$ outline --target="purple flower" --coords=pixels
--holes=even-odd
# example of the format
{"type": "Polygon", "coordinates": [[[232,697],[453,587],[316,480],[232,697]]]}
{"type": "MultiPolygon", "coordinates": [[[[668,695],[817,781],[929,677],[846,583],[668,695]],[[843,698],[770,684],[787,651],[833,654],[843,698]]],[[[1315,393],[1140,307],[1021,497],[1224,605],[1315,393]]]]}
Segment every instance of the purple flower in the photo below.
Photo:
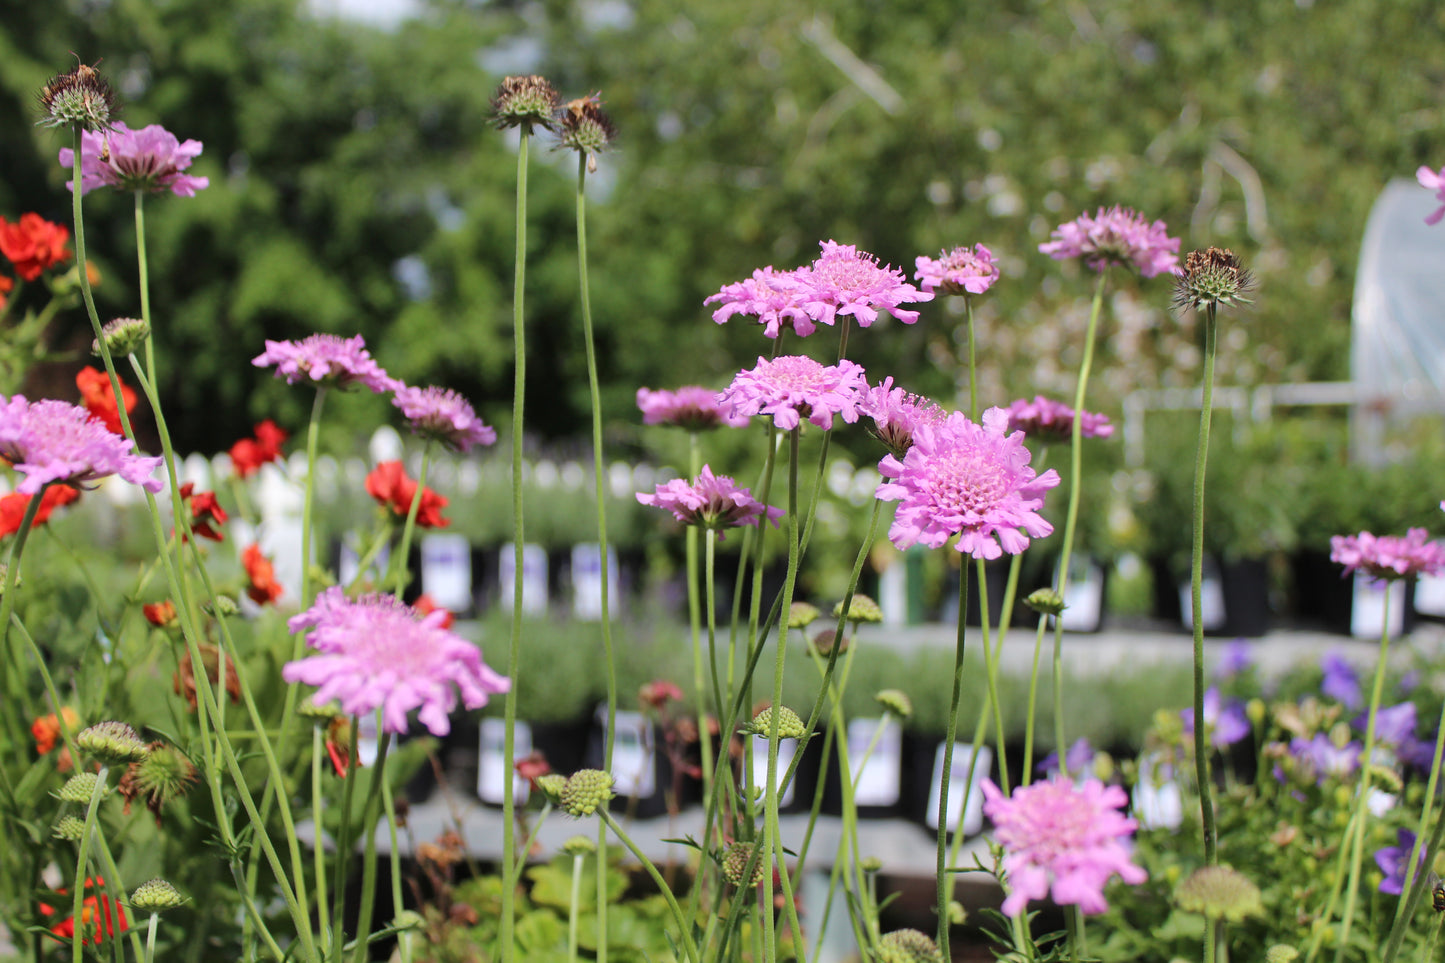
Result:
{"type": "Polygon", "coordinates": [[[1432,171],[1429,167],[1421,166],[1417,171],[1417,180],[1425,188],[1436,192],[1436,200],[1442,203],[1441,207],[1425,218],[1426,225],[1433,225],[1445,218],[1445,167],[1438,172],[1432,171]]]}
{"type": "Polygon", "coordinates": [[[1344,576],[1360,569],[1377,579],[1414,578],[1421,574],[1436,575],[1445,569],[1445,547],[1429,539],[1428,532],[1422,528],[1411,528],[1405,536],[1375,536],[1366,530],[1357,535],[1331,537],[1331,561],[1344,565],[1344,576]]]}
{"type": "MultiPolygon", "coordinates": [[[[110,131],[83,131],[81,141],[81,190],[83,195],[101,186],[112,186],[123,191],[161,192],[168,189],[178,196],[194,197],[195,191],[208,187],[209,179],[182,173],[202,151],[202,143],[191,138],[183,142],[159,125],[150,125],[139,130],[132,130],[123,123],[116,123],[110,131]]],[[[58,153],[61,167],[74,168],[73,149],[63,147],[58,153]]],[[[65,186],[73,190],[73,179],[65,186]]]]}
{"type": "Polygon", "coordinates": [[[687,386],[672,391],[662,390],[654,391],[644,387],[638,389],[636,398],[645,425],[673,425],[695,432],[723,426],[732,427],[745,427],[749,422],[749,417],[732,415],[719,401],[717,392],[700,386],[687,386]]]}
{"type": "Polygon", "coordinates": [[[998,280],[1000,273],[990,250],[982,244],[977,244],[971,249],[964,245],[942,253],[937,260],[920,255],[915,260],[917,278],[923,291],[934,295],[939,291],[948,294],[983,294],[998,280]]]}
{"type": "Polygon", "coordinates": [[[783,356],[770,361],[759,356],[756,368],[740,372],[718,398],[719,403],[727,407],[732,416],[772,415],[777,427],[786,431],[795,428],[803,417],[824,430],[831,428],[834,415],[841,415],[846,423],[857,422],[859,414],[857,406],[867,385],[862,367],[850,361],[840,360],[836,366],[826,366],[806,356],[783,356]]]}
{"type": "Polygon", "coordinates": [[[904,323],[915,323],[919,312],[901,309],[899,304],[932,301],[932,293],[921,291],[907,282],[903,271],[880,265],[874,256],[857,250],[854,245],[840,245],[830,240],[820,243],[823,254],[808,267],[798,271],[797,276],[804,289],[800,296],[802,306],[813,320],[832,325],[839,314],[853,316],[862,328],[870,327],[880,311],[885,311],[904,323]]]}
{"type": "MultiPolygon", "coordinates": [[[[1044,442],[1071,441],[1075,412],[1071,406],[1037,394],[1033,400],[1019,399],[1011,403],[1008,410],[1010,431],[1021,430],[1029,437],[1044,442]]],[[[1081,418],[1081,436],[1085,438],[1106,438],[1112,435],[1114,428],[1107,416],[1085,411],[1081,418]]]]}
{"type": "Polygon", "coordinates": [[[277,365],[277,377],[285,377],[289,385],[307,379],[329,387],[345,387],[358,383],[377,393],[397,390],[402,384],[389,377],[370,355],[360,334],[346,339],[330,334],[314,334],[300,341],[265,341],[266,350],[252,361],[258,367],[277,365]]]}
{"type": "MultiPolygon", "coordinates": [[[[1096,754],[1086,737],[1081,737],[1067,749],[1064,759],[1069,774],[1076,777],[1092,764],[1096,754]]],[[[1058,753],[1055,749],[1036,765],[1036,772],[1041,775],[1052,776],[1059,772],[1059,762],[1058,753]]]]}
{"type": "Polygon", "coordinates": [[[1137,825],[1118,810],[1129,802],[1124,790],[1089,778],[1078,786],[1061,776],[1015,789],[1008,798],[989,780],[982,782],[985,814],[995,823],[994,839],[1005,850],[1003,868],[1010,891],[1001,908],[1004,914],[1015,917],[1023,913],[1030,899],[1040,899],[1051,894],[1055,903],[1077,905],[1084,914],[1097,914],[1107,910],[1102,888],[1115,873],[1127,883],[1137,885],[1147,880],[1147,873],[1132,862],[1123,841],[1137,825]]]}
{"type": "Polygon", "coordinates": [[[1317,733],[1308,741],[1298,736],[1291,740],[1289,748],[1292,755],[1316,775],[1317,782],[1323,783],[1327,777],[1342,778],[1357,770],[1362,749],[1360,743],[1352,741],[1343,746],[1337,746],[1325,733],[1317,733]]]}
{"type": "MultiPolygon", "coordinates": [[[[1394,706],[1379,709],[1375,716],[1375,738],[1378,745],[1393,747],[1401,747],[1414,738],[1417,721],[1417,709],[1413,702],[1406,701],[1394,706]]],[[[1363,732],[1368,726],[1368,712],[1361,712],[1353,721],[1355,728],[1363,732]]]]}
{"type": "Polygon", "coordinates": [[[694,485],[680,478],[657,486],[654,494],[637,493],[639,503],[671,511],[679,522],[720,531],[725,528],[747,524],[758,525],[764,516],[775,524],[784,513],[782,509],[765,506],[751,496],[749,489],[738,487],[730,476],[714,476],[709,466],[704,465],[694,485]]]}
{"type": "Polygon", "coordinates": [[[1083,215],[1054,229],[1052,241],[1041,244],[1039,250],[1057,260],[1079,257],[1091,268],[1101,272],[1114,263],[1131,266],[1144,277],[1178,273],[1179,239],[1168,237],[1165,223],[1161,220],[1150,223],[1141,215],[1130,209],[1116,206],[1108,209],[1099,208],[1095,216],[1083,215]]]}
{"type": "Polygon", "coordinates": [[[1221,657],[1214,670],[1215,678],[1227,679],[1245,672],[1254,666],[1255,660],[1252,646],[1241,639],[1229,643],[1225,646],[1221,657]]]}
{"type": "Polygon", "coordinates": [[[449,614],[439,608],[426,615],[388,595],[369,594],[350,600],[339,586],[324,590],[310,609],[290,619],[287,625],[293,634],[311,628],[308,644],[320,653],[285,664],[282,679],[320,687],[312,698],[318,706],[337,699],[344,713],[359,715],[381,709],[384,730],[399,733],[407,732],[407,713],[420,708],[418,719],[436,736],[445,736],[450,728],[448,716],[457,704],[457,691],[465,708],[479,708],[487,703],[489,695],[507,692],[511,682],[485,665],[478,647],[442,627],[449,614]]]}
{"type": "MultiPolygon", "coordinates": [[[[1406,872],[1416,841],[1416,835],[1408,829],[1400,828],[1397,831],[1397,846],[1383,848],[1375,852],[1374,858],[1379,868],[1385,875],[1379,886],[1380,892],[1392,895],[1403,895],[1406,872]]],[[[1425,850],[1422,846],[1417,858],[1417,874],[1424,866],[1425,850]]]]}
{"type": "Polygon", "coordinates": [[[858,411],[872,420],[869,431],[883,443],[894,456],[903,457],[911,446],[914,431],[921,425],[940,425],[947,417],[947,412],[925,397],[908,393],[901,388],[893,387],[893,380],[890,375],[880,385],[867,388],[858,404],[858,411]]]}
{"type": "Polygon", "coordinates": [[[424,437],[438,440],[454,451],[466,452],[476,444],[490,445],[496,442],[496,431],[482,422],[466,399],[454,391],[437,387],[419,388],[397,385],[392,403],[400,409],[411,424],[413,432],[424,437]]]}
{"type": "Polygon", "coordinates": [[[777,339],[784,328],[790,327],[800,336],[805,337],[817,330],[814,321],[803,308],[799,299],[805,289],[797,271],[780,272],[770,266],[755,270],[751,278],[724,286],[719,293],[706,298],[704,304],[722,302],[722,306],[714,311],[712,316],[715,323],[722,324],[734,315],[755,316],[765,327],[765,336],[777,339]]]}
{"type": "Polygon", "coordinates": [[[81,407],[57,400],[28,401],[20,394],[6,399],[0,398],[0,456],[26,477],[15,487],[18,494],[37,495],[48,483],[59,482],[83,488],[107,476],[116,475],[151,492],[159,492],[164,483],[152,474],[163,462],[162,458],[133,454],[129,440],[110,431],[103,422],[81,407]]]}
{"type": "MultiPolygon", "coordinates": [[[[1248,736],[1250,729],[1243,705],[1238,699],[1232,699],[1223,705],[1218,687],[1212,686],[1204,692],[1203,707],[1205,730],[1209,735],[1210,744],[1217,750],[1222,750],[1248,736]]],[[[1193,737],[1194,729],[1194,708],[1190,706],[1180,710],[1185,735],[1193,737]]]]}
{"type": "Polygon", "coordinates": [[[960,533],[957,549],[976,558],[991,559],[1022,552],[1030,544],[1027,536],[1044,537],[1054,530],[1038,513],[1047,490],[1058,485],[1061,479],[1052,468],[1040,476],[1029,466],[1030,454],[1024,446],[1022,432],[1006,433],[1007,413],[998,407],[985,412],[981,426],[956,411],[938,425],[919,425],[903,461],[887,454],[879,464],[879,472],[890,480],[878,486],[875,497],[887,501],[900,501],[888,537],[900,549],[918,542],[936,548],[960,533]]]}
{"type": "Polygon", "coordinates": [[[1321,665],[1324,675],[1321,686],[1322,693],[1336,700],[1352,710],[1359,709],[1363,701],[1357,672],[1352,665],[1337,652],[1331,651],[1322,658],[1321,665]]]}

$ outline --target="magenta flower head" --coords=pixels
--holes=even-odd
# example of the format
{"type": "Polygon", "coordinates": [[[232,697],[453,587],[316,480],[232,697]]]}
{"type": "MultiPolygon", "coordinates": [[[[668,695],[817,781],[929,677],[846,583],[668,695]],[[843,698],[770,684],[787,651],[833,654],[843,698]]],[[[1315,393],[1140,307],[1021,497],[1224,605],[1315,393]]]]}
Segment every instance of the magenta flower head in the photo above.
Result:
{"type": "Polygon", "coordinates": [[[900,502],[888,537],[900,550],[916,543],[938,548],[954,535],[960,535],[957,551],[982,559],[997,559],[1004,553],[1017,554],[1027,549],[1030,537],[1044,537],[1054,529],[1039,513],[1046,491],[1060,484],[1060,476],[1052,468],[1040,476],[1029,466],[1030,454],[1023,444],[1023,432],[1007,432],[1008,414],[1000,407],[985,412],[981,426],[955,411],[940,425],[924,425],[915,430],[912,446],[901,461],[889,454],[879,463],[879,472],[889,479],[876,488],[877,499],[900,502]]]}
{"type": "Polygon", "coordinates": [[[720,540],[722,529],[749,524],[758,526],[764,517],[776,524],[783,513],[782,509],[766,506],[752,497],[749,489],[738,487],[730,476],[714,476],[709,466],[704,465],[695,484],[690,484],[682,479],[676,479],[657,486],[654,494],[637,493],[639,503],[671,511],[680,522],[718,531],[720,540]]]}
{"type": "MultiPolygon", "coordinates": [[[[83,195],[101,186],[111,186],[121,190],[153,193],[168,190],[179,196],[190,197],[210,184],[208,177],[182,174],[202,151],[202,142],[192,139],[182,142],[160,125],[151,125],[134,131],[119,121],[108,131],[83,131],[81,138],[81,190],[83,195]]],[[[59,152],[59,164],[66,168],[74,168],[73,149],[63,147],[59,152]]],[[[74,180],[67,182],[67,187],[73,190],[74,180]]]]}
{"type": "Polygon", "coordinates": [[[919,255],[916,259],[916,276],[922,290],[931,294],[975,295],[984,293],[999,279],[1000,272],[990,250],[982,244],[977,244],[972,248],[961,246],[941,253],[938,260],[919,255]]]}
{"type": "Polygon", "coordinates": [[[457,704],[457,691],[465,708],[479,708],[487,703],[489,695],[508,692],[510,681],[486,666],[478,647],[442,627],[449,614],[440,608],[426,615],[386,594],[372,594],[349,600],[340,586],[324,590],[310,609],[289,619],[288,627],[294,634],[311,628],[308,644],[319,653],[284,665],[282,679],[320,687],[311,699],[320,706],[336,699],[345,714],[361,715],[381,708],[383,729],[397,733],[407,732],[407,713],[420,708],[418,719],[436,736],[445,736],[450,728],[448,716],[457,704]]]}
{"type": "Polygon", "coordinates": [[[859,412],[871,419],[869,431],[883,443],[892,454],[900,458],[904,456],[913,443],[913,434],[920,425],[939,425],[948,417],[947,412],[927,398],[909,393],[900,387],[893,387],[893,380],[890,375],[879,385],[867,388],[858,404],[859,412]]]}
{"type": "Polygon", "coordinates": [[[314,334],[300,341],[265,341],[266,351],[252,360],[254,365],[260,367],[276,365],[278,377],[285,377],[289,385],[307,379],[321,386],[345,388],[360,383],[375,393],[394,391],[401,387],[401,383],[389,377],[370,355],[360,334],[346,339],[330,334],[314,334]]]}
{"type": "Polygon", "coordinates": [[[801,305],[800,299],[805,289],[798,271],[780,272],[770,266],[755,270],[751,278],[724,286],[719,293],[705,299],[705,305],[721,301],[721,306],[714,311],[712,316],[715,323],[722,324],[735,315],[756,317],[764,327],[765,336],[778,339],[783,329],[791,327],[798,336],[806,337],[816,330],[815,324],[801,305]]]}
{"type": "Polygon", "coordinates": [[[718,400],[718,392],[699,386],[685,386],[674,391],[662,390],[654,391],[644,387],[638,389],[636,399],[645,425],[671,425],[695,432],[721,427],[745,427],[749,422],[748,417],[731,414],[718,400]]]}
{"type": "Polygon", "coordinates": [[[845,359],[833,366],[826,366],[806,356],[783,356],[770,361],[759,356],[756,368],[740,372],[718,398],[719,403],[728,409],[733,416],[772,415],[778,429],[790,430],[798,426],[802,417],[825,430],[832,427],[834,414],[841,415],[845,422],[854,424],[859,418],[858,405],[867,386],[863,367],[845,359]]]}
{"type": "Polygon", "coordinates": [[[1077,905],[1083,914],[1097,914],[1107,910],[1102,887],[1115,875],[1133,886],[1145,882],[1148,873],[1133,863],[1122,840],[1135,830],[1136,823],[1118,810],[1129,801],[1123,789],[1089,778],[1077,786],[1067,777],[1059,776],[1018,788],[1007,798],[990,780],[983,780],[984,812],[994,823],[994,839],[1005,851],[1003,867],[1010,891],[1002,906],[1003,913],[1014,918],[1024,912],[1029,901],[1051,895],[1057,905],[1077,905]]]}
{"type": "Polygon", "coordinates": [[[1106,210],[1101,207],[1093,217],[1086,214],[1055,229],[1051,241],[1040,245],[1039,250],[1057,260],[1081,257],[1089,267],[1101,272],[1114,263],[1133,267],[1144,277],[1177,273],[1180,239],[1168,237],[1165,223],[1161,220],[1150,223],[1141,215],[1130,209],[1115,206],[1106,210]]]}
{"type": "Polygon", "coordinates": [[[483,423],[469,403],[455,391],[438,387],[418,388],[398,384],[392,403],[400,409],[410,423],[413,432],[426,438],[438,440],[454,451],[465,452],[477,444],[490,445],[496,442],[496,431],[483,423]]]}
{"type": "Polygon", "coordinates": [[[1428,532],[1422,528],[1411,528],[1405,536],[1375,536],[1367,531],[1352,536],[1333,536],[1331,540],[1331,561],[1344,565],[1344,576],[1360,569],[1377,579],[1392,580],[1402,578],[1412,579],[1421,574],[1436,575],[1445,569],[1445,547],[1429,538],[1428,532]]]}
{"type": "Polygon", "coordinates": [[[1443,205],[1427,217],[1425,223],[1433,226],[1445,218],[1445,166],[1437,173],[1424,165],[1417,170],[1417,180],[1425,188],[1436,192],[1436,200],[1443,205]]]}
{"type": "MultiPolygon", "coordinates": [[[[1074,418],[1074,409],[1069,405],[1038,395],[1033,400],[1017,399],[1008,407],[1009,431],[1022,430],[1027,437],[1042,442],[1062,442],[1071,440],[1074,418]]],[[[1106,438],[1112,435],[1114,428],[1107,416],[1085,411],[1081,418],[1081,435],[1085,438],[1106,438]]]]}
{"type": "Polygon", "coordinates": [[[905,323],[915,323],[919,312],[899,308],[900,304],[931,301],[934,294],[920,290],[907,282],[902,271],[880,265],[874,256],[857,250],[854,245],[840,245],[830,240],[819,243],[823,254],[809,266],[799,271],[798,276],[803,285],[802,306],[813,320],[832,325],[837,315],[853,316],[862,328],[868,328],[882,310],[905,323]]]}
{"type": "Polygon", "coordinates": [[[8,399],[0,398],[0,456],[25,476],[15,488],[19,494],[36,496],[47,483],[58,482],[84,488],[107,476],[116,475],[151,492],[159,492],[164,483],[152,474],[163,462],[162,457],[150,457],[133,454],[129,440],[110,431],[103,422],[81,407],[57,400],[43,400],[32,403],[19,394],[8,399]]]}

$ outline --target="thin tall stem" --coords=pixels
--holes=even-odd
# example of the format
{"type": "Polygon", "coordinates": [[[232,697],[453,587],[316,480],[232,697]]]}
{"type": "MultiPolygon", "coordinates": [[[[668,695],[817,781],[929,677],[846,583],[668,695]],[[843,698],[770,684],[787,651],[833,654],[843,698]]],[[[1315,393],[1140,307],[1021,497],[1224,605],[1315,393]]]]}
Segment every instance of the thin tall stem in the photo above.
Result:
{"type": "Polygon", "coordinates": [[[960,566],[955,662],[944,746],[944,755],[940,777],[940,794],[938,812],[936,879],[938,928],[936,941],[945,960],[951,959],[949,908],[952,875],[947,872],[949,796],[954,749],[957,731],[957,715],[962,693],[965,658],[966,622],[968,584],[964,567],[960,566]]]}
{"type": "Polygon", "coordinates": [[[1193,639],[1193,681],[1194,743],[1196,770],[1200,801],[1206,866],[1217,864],[1217,833],[1209,768],[1208,744],[1204,724],[1204,635],[1202,595],[1204,542],[1205,475],[1210,435],[1214,373],[1217,341],[1216,306],[1212,301],[1206,309],[1206,340],[1199,434],[1194,478],[1193,527],[1191,557],[1191,604],[1193,639]]]}

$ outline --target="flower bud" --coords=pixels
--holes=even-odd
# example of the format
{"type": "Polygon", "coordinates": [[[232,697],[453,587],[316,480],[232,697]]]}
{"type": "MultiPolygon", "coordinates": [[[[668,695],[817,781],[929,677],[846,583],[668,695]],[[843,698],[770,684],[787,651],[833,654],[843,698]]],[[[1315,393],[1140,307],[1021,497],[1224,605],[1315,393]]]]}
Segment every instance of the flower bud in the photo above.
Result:
{"type": "MultiPolygon", "coordinates": [[[[750,860],[759,847],[758,843],[742,842],[735,842],[726,849],[723,858],[722,867],[724,876],[735,886],[744,887],[744,873],[750,860]]],[[[763,882],[766,862],[760,855],[754,862],[752,875],[747,881],[747,886],[755,887],[763,882]]]]}
{"type": "Polygon", "coordinates": [[[52,834],[55,838],[75,842],[79,841],[84,833],[84,820],[73,816],[64,816],[57,824],[52,834]]]}
{"type": "Polygon", "coordinates": [[[881,937],[877,954],[878,963],[942,963],[942,954],[933,939],[917,929],[908,928],[891,932],[881,937]]]}
{"type": "Polygon", "coordinates": [[[1042,615],[1056,617],[1064,610],[1065,606],[1061,595],[1055,590],[1048,588],[1042,588],[1035,591],[1026,597],[1023,603],[1030,609],[1042,615]]]}
{"type": "Polygon", "coordinates": [[[790,607],[787,625],[788,629],[798,629],[805,628],[818,618],[821,614],[818,608],[806,602],[793,602],[790,607]]]}
{"type": "Polygon", "coordinates": [[[581,857],[595,853],[597,848],[595,840],[583,835],[575,835],[566,840],[561,847],[563,853],[575,857],[581,857]]]}
{"type": "Polygon", "coordinates": [[[610,774],[601,770],[585,769],[578,771],[568,778],[560,795],[560,805],[563,810],[576,819],[594,815],[599,807],[613,796],[611,788],[613,780],[610,774]]]}
{"type": "MultiPolygon", "coordinates": [[[[98,780],[97,774],[92,772],[83,772],[71,777],[56,794],[57,798],[63,801],[81,804],[88,804],[95,790],[98,780]]],[[[102,795],[106,792],[102,788],[102,795]]]]}
{"type": "Polygon", "coordinates": [[[100,758],[108,763],[127,763],[143,759],[148,751],[147,746],[132,727],[122,722],[112,720],[100,722],[83,730],[76,736],[76,744],[79,749],[89,754],[100,758]]]}
{"type": "Polygon", "coordinates": [[[156,878],[140,885],[130,896],[130,905],[134,910],[158,914],[181,905],[187,900],[165,879],[156,878]]]}
{"type": "MultiPolygon", "coordinates": [[[[855,594],[850,602],[847,615],[847,620],[855,624],[870,623],[880,623],[882,619],[882,613],[880,607],[871,597],[861,594],[855,594]]],[[[833,612],[834,619],[843,614],[842,601],[835,605],[833,612]]]]}
{"type": "Polygon", "coordinates": [[[124,357],[135,353],[143,347],[150,334],[150,327],[144,320],[131,318],[116,318],[104,325],[101,332],[102,338],[92,340],[91,354],[101,356],[101,343],[102,339],[111,356],[124,357]]]}
{"type": "Polygon", "coordinates": [[[884,689],[875,694],[874,701],[887,712],[905,720],[912,716],[912,707],[910,697],[900,689],[884,689]]]}
{"type": "Polygon", "coordinates": [[[806,730],[802,721],[796,712],[786,707],[769,707],[764,708],[757,713],[749,725],[740,730],[741,733],[762,736],[770,736],[774,718],[776,714],[779,735],[780,739],[801,738],[806,730]]]}
{"type": "Polygon", "coordinates": [[[1240,922],[1246,917],[1260,914],[1263,910],[1262,896],[1257,886],[1241,873],[1227,866],[1217,865],[1201,867],[1179,884],[1174,894],[1176,904],[1187,912],[1198,913],[1212,920],[1224,919],[1233,922],[1240,922]]]}
{"type": "Polygon", "coordinates": [[[539,791],[543,793],[544,797],[555,805],[560,804],[567,782],[567,777],[556,773],[549,773],[536,777],[535,783],[539,791]]]}

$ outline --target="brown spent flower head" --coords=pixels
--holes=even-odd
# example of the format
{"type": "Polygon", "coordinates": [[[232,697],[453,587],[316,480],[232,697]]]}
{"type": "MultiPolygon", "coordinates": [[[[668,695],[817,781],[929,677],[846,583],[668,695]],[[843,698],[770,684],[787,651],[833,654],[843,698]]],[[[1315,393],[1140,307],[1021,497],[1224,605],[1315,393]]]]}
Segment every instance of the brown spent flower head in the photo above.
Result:
{"type": "Polygon", "coordinates": [[[942,954],[933,939],[917,929],[907,928],[891,932],[881,937],[877,953],[878,963],[942,963],[942,954]]]}
{"type": "Polygon", "coordinates": [[[1212,304],[1228,307],[1251,303],[1252,299],[1248,296],[1254,283],[1252,275],[1242,267],[1240,261],[1230,250],[1211,247],[1204,251],[1193,251],[1187,255],[1183,271],[1177,278],[1174,301],[1179,309],[1203,307],[1212,304]]]}
{"type": "Polygon", "coordinates": [[[37,125],[56,128],[78,126],[86,130],[99,131],[111,129],[119,112],[119,105],[115,94],[109,83],[92,67],[78,62],[72,71],[54,76],[41,89],[38,96],[39,103],[44,115],[37,125]]]}
{"type": "Polygon", "coordinates": [[[851,640],[845,631],[839,643],[835,630],[831,627],[817,632],[810,643],[817,651],[821,655],[827,656],[831,654],[837,641],[839,653],[846,652],[850,646],[851,640]]]}
{"type": "Polygon", "coordinates": [[[567,102],[558,114],[559,148],[573,150],[588,156],[588,173],[596,173],[595,155],[605,151],[617,133],[609,116],[601,108],[600,93],[594,94],[567,102]]]}
{"type": "Polygon", "coordinates": [[[560,102],[560,96],[550,82],[540,76],[505,76],[491,102],[494,112],[494,121],[499,128],[523,127],[528,134],[534,126],[549,130],[556,128],[555,112],[560,102]]]}
{"type": "Polygon", "coordinates": [[[197,771],[187,755],[178,748],[160,741],[150,743],[146,757],[132,763],[118,783],[117,790],[125,800],[123,812],[128,813],[133,802],[141,798],[160,826],[162,807],[168,802],[185,794],[197,777],[197,771]]]}

